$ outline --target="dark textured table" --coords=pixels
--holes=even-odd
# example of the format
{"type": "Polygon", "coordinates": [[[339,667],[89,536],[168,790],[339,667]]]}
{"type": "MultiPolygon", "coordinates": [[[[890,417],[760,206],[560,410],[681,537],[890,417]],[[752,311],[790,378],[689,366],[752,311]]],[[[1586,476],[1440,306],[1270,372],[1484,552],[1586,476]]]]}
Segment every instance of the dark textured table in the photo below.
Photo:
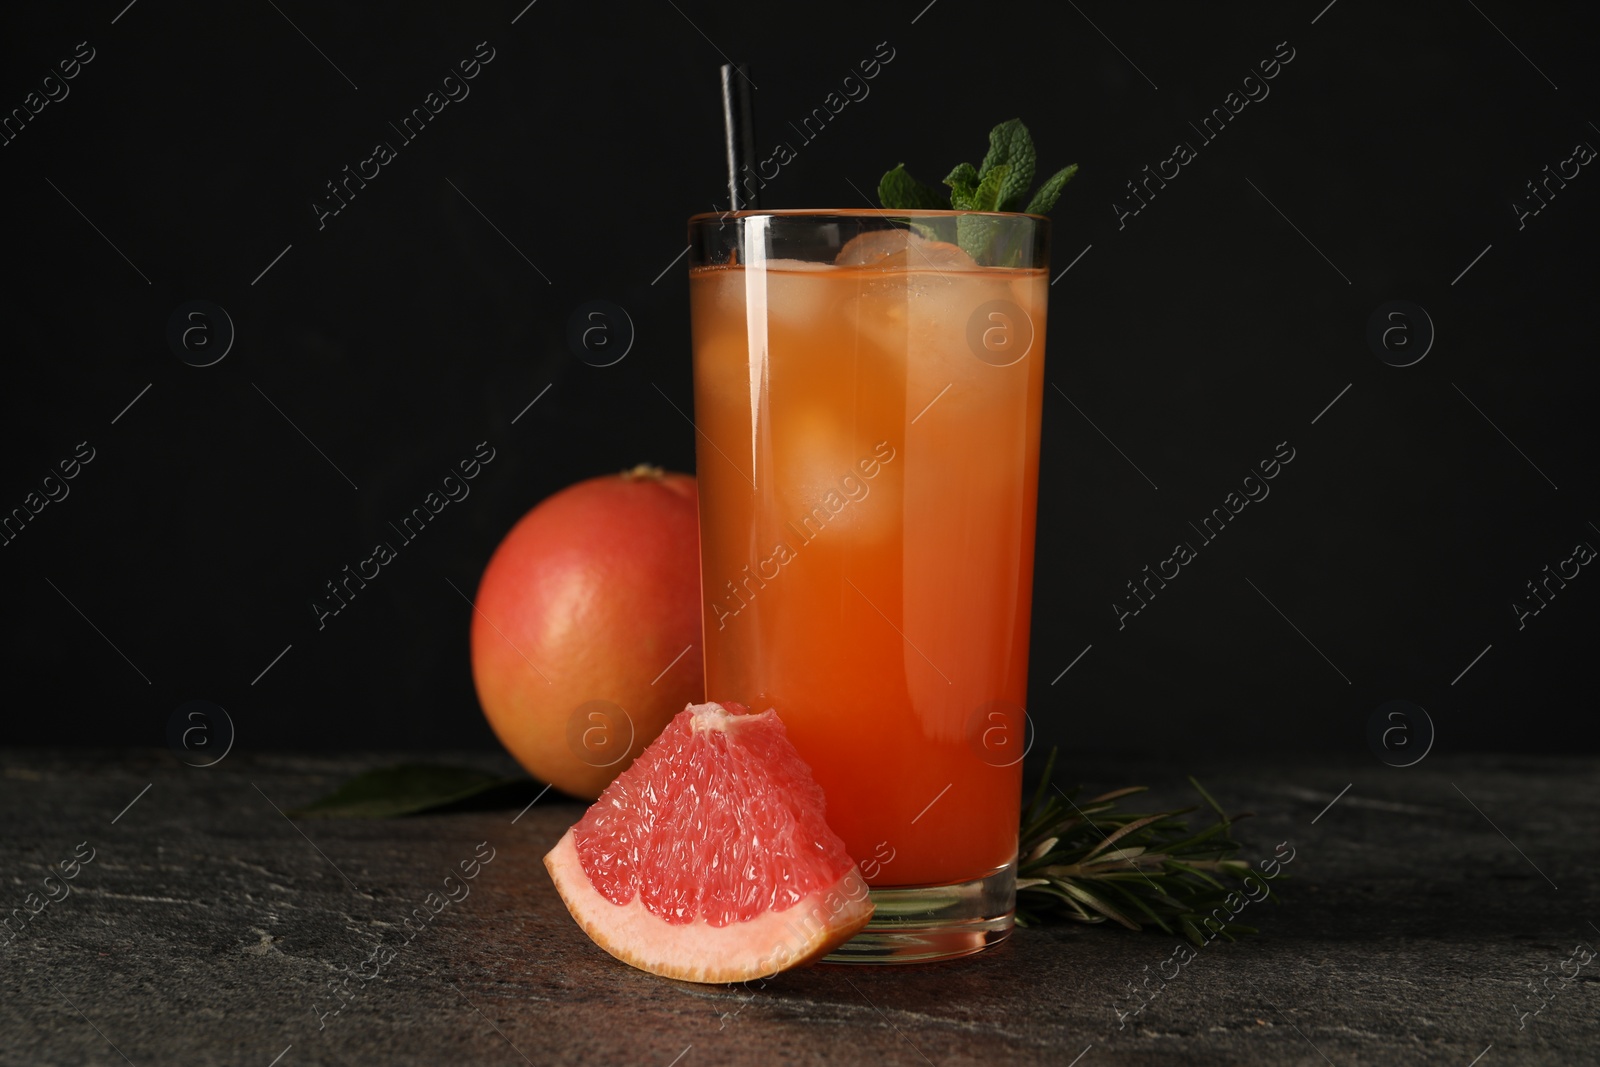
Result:
{"type": "MultiPolygon", "coordinates": [[[[1437,755],[1401,771],[1368,759],[1313,762],[1251,758],[1215,766],[1096,760],[1089,785],[1153,784],[1161,800],[1182,801],[1183,772],[1197,772],[1226,807],[1257,812],[1239,828],[1250,858],[1265,858],[1285,839],[1295,851],[1281,905],[1253,904],[1241,918],[1262,932],[1236,944],[1212,943],[1179,969],[1171,936],[1082,927],[1021,930],[996,950],[960,962],[890,969],[821,967],[781,976],[758,988],[700,986],[657,979],[614,962],[577,931],[552,889],[539,860],[583,808],[551,792],[528,809],[423,816],[387,821],[290,821],[279,811],[309,801],[359,770],[396,761],[390,756],[233,755],[211,769],[189,768],[165,753],[8,752],[0,753],[0,890],[11,925],[0,953],[0,1062],[7,1064],[509,1064],[920,1063],[1179,1064],[1592,1064],[1600,1062],[1600,968],[1595,879],[1600,760],[1437,755]],[[444,883],[465,859],[475,878],[444,883]]],[[[510,772],[506,760],[476,754],[448,760],[510,772]]]]}

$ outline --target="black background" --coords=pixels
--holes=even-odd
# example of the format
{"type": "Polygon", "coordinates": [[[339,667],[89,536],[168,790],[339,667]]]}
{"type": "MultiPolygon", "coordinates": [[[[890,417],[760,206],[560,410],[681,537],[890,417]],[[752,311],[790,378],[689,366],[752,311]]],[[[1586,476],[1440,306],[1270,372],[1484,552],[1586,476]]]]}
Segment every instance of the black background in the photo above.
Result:
{"type": "Polygon", "coordinates": [[[0,106],[9,112],[85,39],[96,56],[0,155],[6,197],[2,509],[12,509],[85,439],[96,457],[0,554],[5,584],[6,742],[159,746],[172,710],[195,698],[227,707],[244,748],[492,746],[470,685],[465,600],[499,538],[533,503],[574,480],[647,461],[692,470],[690,403],[684,218],[726,204],[716,76],[725,54],[752,64],[759,145],[796,144],[764,207],[857,207],[896,161],[934,182],[959,160],[979,161],[992,123],[1021,115],[1049,168],[1082,166],[1055,212],[1055,272],[1049,329],[1030,710],[1043,738],[1083,750],[1363,749],[1372,710],[1394,698],[1427,708],[1443,749],[1567,750],[1596,747],[1592,671],[1600,581],[1585,570],[1520,631],[1511,603],[1540,571],[1599,539],[1592,424],[1594,232],[1600,182],[1589,165],[1520,230],[1512,202],[1582,141],[1597,146],[1592,27],[1572,8],[1348,0],[1252,5],[829,4],[761,11],[746,3],[389,5],[360,9],[120,0],[6,12],[0,106]],[[309,602],[485,439],[498,458],[378,579],[320,632],[309,602]],[[1252,505],[1124,630],[1110,604],[1284,440],[1296,451],[1264,502],[1252,505]],[[345,164],[353,167],[482,40],[494,61],[323,230],[310,206],[345,164]],[[194,298],[224,306],[238,334],[227,358],[205,369],[184,364],[166,341],[169,315],[194,298]],[[621,364],[592,368],[566,349],[572,311],[594,298],[622,304],[638,334],[621,364]],[[1420,364],[1386,366],[1365,341],[1373,309],[1402,298],[1426,307],[1438,337],[1420,364]],[[1190,130],[1282,42],[1295,57],[1209,146],[1190,130]],[[811,144],[790,131],[883,42],[895,56],[811,144]],[[1120,229],[1113,200],[1182,139],[1201,149],[1195,161],[1120,229]]]}

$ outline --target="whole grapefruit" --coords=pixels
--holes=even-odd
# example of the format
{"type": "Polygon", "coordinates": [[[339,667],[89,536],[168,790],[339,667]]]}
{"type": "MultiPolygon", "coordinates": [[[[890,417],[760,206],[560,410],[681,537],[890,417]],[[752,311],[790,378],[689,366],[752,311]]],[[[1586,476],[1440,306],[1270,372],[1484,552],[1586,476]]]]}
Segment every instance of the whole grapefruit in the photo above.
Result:
{"type": "Polygon", "coordinates": [[[575,796],[594,800],[687,704],[703,700],[697,494],[695,478],[643,465],[621,474],[596,477],[561,490],[532,509],[509,532],[488,563],[477,592],[471,630],[472,673],[483,712],[502,745],[535,777],[575,796]]]}

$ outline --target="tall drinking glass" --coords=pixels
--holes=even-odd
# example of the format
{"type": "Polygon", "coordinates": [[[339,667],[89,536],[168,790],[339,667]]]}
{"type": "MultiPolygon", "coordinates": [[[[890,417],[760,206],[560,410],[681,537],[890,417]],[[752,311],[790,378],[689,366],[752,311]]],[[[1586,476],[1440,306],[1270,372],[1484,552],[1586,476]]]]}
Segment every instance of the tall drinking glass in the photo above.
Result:
{"type": "Polygon", "coordinates": [[[691,291],[707,696],[776,709],[826,795],[828,821],[860,864],[877,907],[873,923],[830,960],[905,962],[968,954],[1004,938],[1012,926],[1023,754],[1029,737],[1025,703],[1048,276],[1048,221],[1022,214],[866,211],[743,212],[691,218],[691,291]]]}

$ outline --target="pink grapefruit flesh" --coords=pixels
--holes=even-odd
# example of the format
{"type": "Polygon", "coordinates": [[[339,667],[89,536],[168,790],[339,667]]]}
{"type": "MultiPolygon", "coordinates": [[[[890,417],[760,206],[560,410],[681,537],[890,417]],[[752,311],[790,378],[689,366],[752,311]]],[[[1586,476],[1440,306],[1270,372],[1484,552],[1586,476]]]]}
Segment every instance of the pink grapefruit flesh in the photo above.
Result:
{"type": "Polygon", "coordinates": [[[710,703],[686,707],[544,857],[556,888],[578,924],[597,944],[625,963],[661,976],[696,982],[727,983],[764,976],[819,959],[865,926],[873,911],[862,874],[824,818],[825,799],[773,710],[751,715],[742,705],[710,703]]]}

